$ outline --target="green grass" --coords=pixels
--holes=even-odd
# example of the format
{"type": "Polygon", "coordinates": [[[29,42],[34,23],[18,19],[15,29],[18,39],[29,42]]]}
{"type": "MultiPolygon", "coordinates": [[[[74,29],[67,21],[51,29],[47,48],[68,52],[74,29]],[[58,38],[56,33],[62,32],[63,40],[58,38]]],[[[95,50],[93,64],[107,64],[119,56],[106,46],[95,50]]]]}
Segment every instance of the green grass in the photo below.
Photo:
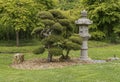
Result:
{"type": "Polygon", "coordinates": [[[39,47],[39,45],[35,46],[23,46],[19,47],[13,46],[6,46],[8,47],[4,46],[1,46],[0,48],[0,52],[3,53],[18,53],[16,52],[21,53],[30,53],[35,49],[39,47]]]}
{"type": "Polygon", "coordinates": [[[38,48],[39,46],[40,48],[41,43],[40,45],[40,41],[34,40],[30,41],[20,41],[20,46],[18,47],[16,47],[16,45],[15,41],[0,41],[0,52],[3,53],[18,53],[16,52],[21,53],[31,53],[33,50],[38,48]]]}
{"type": "MultiPolygon", "coordinates": [[[[120,61],[116,61],[107,63],[99,64],[90,64],[82,65],[69,66],[62,68],[49,69],[35,70],[21,70],[15,69],[10,67],[11,62],[12,64],[12,59],[14,54],[0,54],[0,82],[120,82],[120,61]]],[[[93,47],[89,49],[89,56],[93,59],[105,59],[114,55],[115,53],[119,58],[120,56],[120,45],[114,45],[104,46],[104,47],[99,45],[99,47],[93,45],[95,44],[91,43],[93,47]]],[[[45,55],[35,55],[31,53],[25,53],[25,58],[26,60],[34,58],[39,58],[48,56],[46,52],[45,55]]],[[[71,57],[79,57],[80,53],[79,51],[71,51],[71,57]]],[[[29,47],[24,47],[26,48],[33,47],[31,46],[27,46],[29,47]]],[[[98,43],[102,45],[104,43],[98,43]]],[[[15,47],[10,47],[13,48],[15,47]]]]}
{"type": "MultiPolygon", "coordinates": [[[[38,48],[39,46],[40,48],[40,44],[41,45],[39,41],[34,40],[29,42],[28,41],[20,42],[20,46],[18,47],[14,46],[16,45],[14,41],[0,41],[0,52],[5,53],[14,53],[18,52],[22,53],[26,53],[30,52],[30,54],[33,50],[38,48]]],[[[93,41],[89,41],[89,46],[90,48],[95,47],[100,47],[109,46],[109,44],[104,42],[93,41]]]]}
{"type": "Polygon", "coordinates": [[[89,51],[89,55],[94,59],[105,59],[109,57],[113,57],[115,55],[118,57],[120,57],[120,45],[113,45],[108,47],[94,48],[90,48],[89,51]]]}

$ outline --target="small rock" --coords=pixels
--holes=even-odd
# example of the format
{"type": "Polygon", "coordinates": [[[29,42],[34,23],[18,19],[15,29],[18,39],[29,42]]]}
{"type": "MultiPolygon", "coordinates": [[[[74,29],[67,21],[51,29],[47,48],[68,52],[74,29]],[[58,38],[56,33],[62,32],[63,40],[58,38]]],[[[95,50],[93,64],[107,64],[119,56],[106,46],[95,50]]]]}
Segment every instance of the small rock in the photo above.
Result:
{"type": "Polygon", "coordinates": [[[107,61],[107,62],[116,60],[120,60],[119,59],[118,57],[112,57],[105,60],[107,61]]]}

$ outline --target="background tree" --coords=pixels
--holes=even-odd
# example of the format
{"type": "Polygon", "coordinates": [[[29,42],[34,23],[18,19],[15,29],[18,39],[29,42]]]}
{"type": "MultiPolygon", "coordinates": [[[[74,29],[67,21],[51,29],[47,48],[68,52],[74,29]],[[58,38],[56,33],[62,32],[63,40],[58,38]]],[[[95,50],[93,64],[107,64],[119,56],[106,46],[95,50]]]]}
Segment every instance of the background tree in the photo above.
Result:
{"type": "Polygon", "coordinates": [[[56,5],[54,0],[33,0],[36,2],[40,5],[44,5],[43,6],[45,10],[53,9],[56,5]]]}
{"type": "MultiPolygon", "coordinates": [[[[119,22],[120,18],[119,14],[120,8],[119,10],[120,5],[120,1],[118,0],[114,1],[114,0],[75,0],[0,0],[0,40],[7,40],[5,41],[11,40],[15,40],[17,39],[17,43],[19,43],[18,41],[21,40],[31,40],[35,38],[32,36],[31,35],[31,31],[36,27],[43,26],[45,25],[40,23],[45,21],[40,21],[42,20],[35,15],[40,11],[48,11],[52,9],[56,9],[61,11],[67,18],[66,18],[63,20],[57,20],[55,21],[53,20],[58,19],[53,17],[53,19],[49,20],[46,17],[46,21],[48,21],[52,22],[53,21],[56,23],[57,22],[61,23],[60,22],[64,21],[68,22],[68,20],[72,23],[72,27],[74,27],[74,32],[78,33],[78,30],[74,24],[74,21],[79,18],[80,12],[81,10],[85,9],[88,11],[89,17],[94,23],[90,26],[90,30],[92,37],[92,39],[97,40],[107,40],[113,42],[118,42],[120,38],[120,27],[119,22]],[[17,37],[14,35],[18,35],[19,36],[18,40],[17,37]],[[66,20],[68,18],[70,19],[66,20]]],[[[68,32],[66,36],[66,32],[63,33],[65,34],[61,34],[67,37],[69,34],[68,32]]],[[[52,13],[51,10],[50,13],[52,13]]],[[[59,19],[61,19],[60,17],[59,19]]]]}
{"type": "Polygon", "coordinates": [[[91,20],[92,19],[94,23],[93,24],[92,26],[91,24],[90,30],[92,35],[92,39],[93,38],[97,40],[107,38],[105,39],[109,40],[113,42],[114,40],[114,42],[119,38],[120,38],[119,36],[120,32],[120,12],[119,14],[120,10],[120,1],[118,0],[114,1],[116,0],[92,0],[87,1],[89,0],[83,0],[83,3],[86,8],[89,12],[89,16],[91,20]]]}
{"type": "MultiPolygon", "coordinates": [[[[13,0],[9,1],[4,1],[0,4],[2,5],[1,7],[0,17],[1,16],[0,22],[2,26],[3,24],[3,28],[5,28],[9,30],[10,29],[11,29],[13,33],[15,30],[16,34],[16,45],[19,46],[19,34],[21,30],[26,31],[26,29],[29,29],[34,27],[35,26],[31,18],[32,18],[32,17],[34,13],[32,13],[34,9],[34,5],[35,5],[33,1],[31,0],[13,0]],[[31,7],[31,8],[28,7],[32,6],[31,7]]],[[[7,32],[10,34],[10,31],[7,32]]]]}

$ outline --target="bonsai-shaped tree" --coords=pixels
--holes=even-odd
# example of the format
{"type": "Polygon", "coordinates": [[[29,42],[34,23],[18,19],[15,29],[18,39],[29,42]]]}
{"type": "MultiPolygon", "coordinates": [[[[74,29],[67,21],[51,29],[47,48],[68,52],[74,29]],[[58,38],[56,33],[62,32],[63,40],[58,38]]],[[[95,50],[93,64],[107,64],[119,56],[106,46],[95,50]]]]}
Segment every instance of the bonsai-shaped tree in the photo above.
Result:
{"type": "Polygon", "coordinates": [[[68,38],[69,39],[64,39],[62,43],[62,49],[67,53],[63,53],[61,57],[60,56],[60,60],[66,60],[70,59],[69,54],[71,50],[79,50],[81,47],[82,42],[82,38],[77,34],[73,34],[73,35],[68,38]]]}
{"type": "Polygon", "coordinates": [[[73,50],[80,49],[80,44],[79,46],[80,42],[77,40],[75,40],[76,36],[77,38],[81,38],[74,35],[75,36],[72,36],[73,32],[73,27],[71,21],[60,12],[61,11],[55,10],[51,10],[49,11],[45,11],[39,12],[37,16],[39,19],[41,23],[40,24],[40,26],[38,23],[38,27],[33,30],[32,34],[36,34],[40,36],[39,37],[43,46],[42,46],[38,49],[34,51],[38,53],[43,53],[46,49],[48,52],[48,62],[51,62],[52,61],[52,57],[53,55],[56,56],[61,55],[61,58],[66,59],[68,59],[68,55],[70,50],[73,50]],[[64,56],[63,50],[67,51],[67,54],[65,55],[64,56]],[[42,22],[43,25],[41,25],[42,22]]]}

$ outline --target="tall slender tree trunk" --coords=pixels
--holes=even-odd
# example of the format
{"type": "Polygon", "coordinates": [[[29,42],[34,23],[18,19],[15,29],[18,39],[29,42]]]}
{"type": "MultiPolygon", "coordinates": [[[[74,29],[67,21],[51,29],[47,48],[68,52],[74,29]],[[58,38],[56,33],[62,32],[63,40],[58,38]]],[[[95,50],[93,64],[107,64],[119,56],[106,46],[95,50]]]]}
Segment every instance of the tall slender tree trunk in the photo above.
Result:
{"type": "Polygon", "coordinates": [[[10,40],[10,36],[8,31],[7,36],[7,40],[9,41],[10,40]]]}
{"type": "Polygon", "coordinates": [[[18,48],[19,44],[19,31],[16,31],[16,45],[18,48]]]}

